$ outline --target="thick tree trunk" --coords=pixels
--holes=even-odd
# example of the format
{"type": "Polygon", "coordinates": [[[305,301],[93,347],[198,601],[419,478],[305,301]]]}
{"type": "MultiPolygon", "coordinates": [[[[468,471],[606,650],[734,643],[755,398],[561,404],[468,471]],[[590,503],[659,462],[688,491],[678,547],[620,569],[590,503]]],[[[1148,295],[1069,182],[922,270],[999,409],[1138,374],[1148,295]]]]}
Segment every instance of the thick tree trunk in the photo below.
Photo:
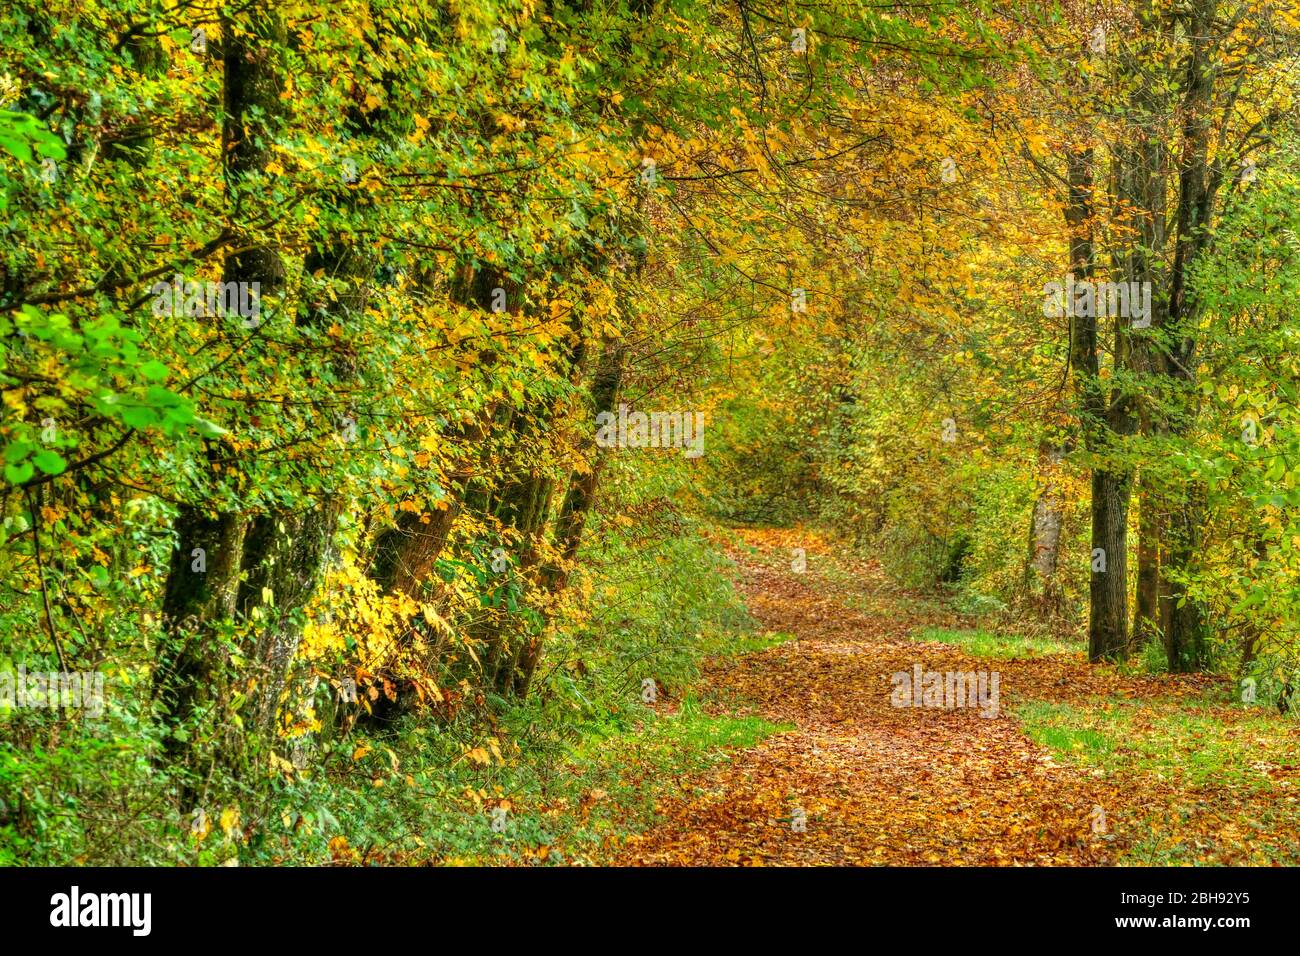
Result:
{"type": "MultiPolygon", "coordinates": [[[[1127,74],[1137,79],[1132,96],[1133,134],[1131,140],[1116,147],[1122,162],[1118,177],[1121,203],[1129,210],[1130,243],[1127,256],[1128,280],[1143,283],[1152,290],[1151,314],[1146,319],[1150,331],[1163,328],[1167,317],[1167,296],[1158,291],[1162,276],[1151,264],[1161,262],[1165,249],[1166,151],[1157,133],[1163,109],[1159,93],[1146,81],[1145,59],[1157,41],[1158,30],[1149,4],[1143,0],[1136,9],[1143,41],[1134,48],[1125,48],[1127,74]]],[[[1132,628],[1134,649],[1161,640],[1160,567],[1163,504],[1155,472],[1148,468],[1141,473],[1139,489],[1139,521],[1135,604],[1132,628]]],[[[1129,341],[1131,366],[1137,375],[1152,376],[1160,371],[1161,361],[1153,331],[1135,332],[1129,341]]],[[[1163,413],[1142,389],[1135,399],[1142,434],[1151,436],[1164,432],[1163,413]]]]}
{"type": "Polygon", "coordinates": [[[248,618],[258,608],[260,618],[251,663],[256,690],[253,695],[255,721],[259,730],[271,732],[293,659],[297,653],[302,631],[301,609],[306,606],[320,582],[342,503],[333,499],[299,513],[276,512],[255,517],[248,531],[244,547],[245,578],[239,589],[238,612],[248,618]]]}
{"type": "MultiPolygon", "coordinates": [[[[1188,5],[1188,36],[1194,38],[1187,64],[1181,113],[1182,120],[1174,255],[1170,277],[1168,333],[1163,365],[1183,404],[1170,417],[1169,432],[1178,438],[1192,431],[1198,412],[1197,367],[1198,325],[1202,311],[1192,279],[1196,265],[1211,239],[1215,205],[1223,174],[1218,157],[1211,159],[1213,98],[1218,72],[1214,64],[1216,46],[1213,40],[1218,9],[1217,0],[1196,0],[1188,5]]],[[[1207,646],[1207,609],[1191,596],[1186,581],[1193,575],[1201,550],[1199,546],[1204,509],[1204,488],[1196,483],[1181,490],[1179,506],[1172,508],[1168,524],[1167,561],[1161,571],[1168,578],[1169,596],[1165,641],[1172,670],[1197,670],[1205,666],[1207,646]]]]}
{"type": "MultiPolygon", "coordinates": [[[[1128,650],[1127,551],[1127,514],[1132,476],[1126,472],[1094,465],[1091,487],[1092,547],[1089,618],[1089,661],[1096,662],[1122,657],[1128,650]]],[[[1098,324],[1094,314],[1073,315],[1071,322],[1071,364],[1080,395],[1082,424],[1088,451],[1103,454],[1112,450],[1114,438],[1127,426],[1122,404],[1111,405],[1099,375],[1098,324]]],[[[1070,234],[1071,271],[1074,275],[1090,280],[1095,270],[1092,234],[1093,200],[1093,155],[1091,149],[1071,149],[1066,153],[1069,197],[1065,212],[1070,234]]]]}
{"type": "Polygon", "coordinates": [[[1139,539],[1137,551],[1138,566],[1133,631],[1135,648],[1140,648],[1150,643],[1162,642],[1160,598],[1160,561],[1162,526],[1159,501],[1151,479],[1145,472],[1139,483],[1139,539]]]}
{"type": "Polygon", "coordinates": [[[1040,449],[1040,479],[1043,485],[1032,507],[1026,579],[1033,598],[1042,609],[1051,613],[1060,612],[1062,593],[1058,576],[1059,553],[1063,524],[1063,514],[1056,484],[1056,470],[1064,454],[1064,448],[1044,444],[1040,449]]]}
{"type": "Polygon", "coordinates": [[[1127,568],[1127,526],[1131,481],[1130,475],[1095,469],[1092,478],[1092,545],[1094,561],[1090,582],[1089,659],[1094,662],[1123,658],[1128,651],[1127,568]]]}
{"type": "MultiPolygon", "coordinates": [[[[257,516],[251,524],[244,549],[245,580],[240,590],[238,612],[247,618],[260,608],[258,633],[252,656],[256,686],[253,696],[257,729],[272,732],[279,703],[300,644],[303,622],[301,613],[321,582],[343,504],[340,498],[328,494],[324,499],[293,512],[275,511],[257,516]]],[[[323,329],[341,313],[362,314],[374,265],[372,257],[350,243],[332,236],[306,258],[305,269],[308,274],[320,273],[349,284],[348,290],[335,298],[334,304],[315,303],[308,309],[303,325],[323,329]]],[[[335,371],[341,381],[356,373],[350,358],[336,360],[335,371]]]]}
{"type": "Polygon", "coordinates": [[[460,500],[451,500],[446,508],[434,511],[425,522],[423,515],[408,511],[401,512],[392,527],[384,529],[376,538],[370,574],[385,592],[400,592],[417,599],[433,570],[435,562],[445,546],[461,507],[460,500]]]}
{"type": "MultiPolygon", "coordinates": [[[[179,724],[192,716],[196,704],[218,681],[222,655],[214,639],[220,622],[231,618],[239,608],[239,578],[248,561],[243,542],[248,522],[238,514],[215,511],[206,503],[181,506],[174,527],[178,540],[164,590],[162,615],[169,634],[155,677],[164,725],[168,728],[166,757],[193,762],[193,736],[182,742],[175,734],[179,724]],[[204,548],[208,570],[195,575],[190,555],[195,548],[204,548]]],[[[284,112],[282,72],[278,52],[284,41],[283,23],[266,9],[256,8],[248,16],[243,33],[227,21],[223,36],[225,74],[223,148],[229,201],[237,216],[241,206],[240,181],[267,166],[284,112]]],[[[223,269],[223,282],[258,283],[261,300],[279,293],[284,287],[285,269],[276,249],[255,245],[228,256],[223,269]]]]}
{"type": "Polygon", "coordinates": [[[162,604],[162,617],[168,636],[160,654],[160,661],[154,673],[154,688],[158,717],[166,730],[163,755],[168,762],[190,762],[192,739],[186,726],[216,696],[222,659],[217,632],[219,623],[232,617],[236,609],[245,525],[243,518],[229,513],[206,514],[196,506],[182,509],[173,527],[178,541],[171,558],[162,604]]]}
{"type": "MultiPolygon", "coordinates": [[[[1190,595],[1186,582],[1176,576],[1169,581],[1165,643],[1170,670],[1176,672],[1187,672],[1203,669],[1207,662],[1209,627],[1204,606],[1190,595]]],[[[1201,549],[1201,528],[1203,519],[1202,490],[1194,487],[1171,513],[1169,525],[1169,567],[1183,571],[1192,567],[1201,549]]]]}

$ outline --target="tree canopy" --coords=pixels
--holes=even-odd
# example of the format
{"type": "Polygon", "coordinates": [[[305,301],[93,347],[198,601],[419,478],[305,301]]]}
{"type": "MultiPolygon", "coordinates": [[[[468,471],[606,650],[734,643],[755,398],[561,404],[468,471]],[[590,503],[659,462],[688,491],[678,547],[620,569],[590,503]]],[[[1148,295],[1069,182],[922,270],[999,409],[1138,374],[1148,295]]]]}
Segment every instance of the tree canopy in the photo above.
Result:
{"type": "Polygon", "coordinates": [[[367,791],[405,786],[427,804],[510,809],[509,773],[547,780],[577,751],[629,729],[658,692],[688,697],[703,660],[744,630],[745,613],[718,544],[719,526],[815,526],[878,564],[897,586],[944,592],[958,612],[1086,642],[1089,663],[1223,676],[1287,713],[1300,649],[1300,423],[1295,325],[1300,7],[1247,0],[1020,3],[701,3],[696,0],[343,0],[325,5],[287,0],[13,0],[0,17],[0,509],[0,671],[102,675],[104,714],[0,705],[0,862],[314,860],[404,828],[403,853],[418,852],[411,804],[367,791]],[[347,779],[350,825],[316,788],[347,779]],[[304,818],[319,839],[288,850],[304,818]],[[133,849],[105,849],[123,828],[133,849]]]}

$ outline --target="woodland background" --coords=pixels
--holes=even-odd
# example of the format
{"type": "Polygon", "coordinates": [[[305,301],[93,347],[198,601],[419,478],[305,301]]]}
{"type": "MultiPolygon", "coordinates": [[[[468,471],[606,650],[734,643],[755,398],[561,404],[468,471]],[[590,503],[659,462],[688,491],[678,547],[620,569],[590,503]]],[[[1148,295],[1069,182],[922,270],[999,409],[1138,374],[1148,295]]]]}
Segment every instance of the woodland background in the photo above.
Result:
{"type": "Polygon", "coordinates": [[[651,812],[655,782],[771,731],[759,717],[710,717],[691,695],[703,659],[760,645],[719,544],[719,525],[816,525],[911,589],[934,590],[1001,629],[1076,641],[1095,665],[1225,675],[1286,721],[1300,643],[1300,425],[1297,335],[1299,6],[1251,0],[1137,0],[1127,3],[594,2],[13,0],[0,12],[0,455],[0,669],[104,672],[108,707],[99,720],[71,711],[0,710],[0,863],[205,863],[586,860],[628,817],[651,812]],[[704,454],[596,446],[594,416],[618,407],[705,413],[704,454]],[[1152,320],[1044,314],[1044,284],[1065,278],[1150,283],[1152,320]],[[182,280],[259,284],[261,318],[157,312],[152,287],[182,280]],[[487,822],[492,808],[511,811],[516,841],[501,851],[487,822]],[[679,707],[662,716],[642,700],[645,678],[679,707]],[[596,767],[578,793],[566,781],[574,760],[596,767]]]}

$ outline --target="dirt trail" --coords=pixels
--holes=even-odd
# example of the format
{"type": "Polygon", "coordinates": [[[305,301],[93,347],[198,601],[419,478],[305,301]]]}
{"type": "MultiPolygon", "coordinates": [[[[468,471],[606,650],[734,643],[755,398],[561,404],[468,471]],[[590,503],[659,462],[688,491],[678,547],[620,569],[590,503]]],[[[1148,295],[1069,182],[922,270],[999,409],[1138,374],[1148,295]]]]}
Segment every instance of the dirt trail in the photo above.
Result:
{"type": "Polygon", "coordinates": [[[796,729],[771,736],[659,805],[664,817],[651,831],[626,843],[615,862],[636,865],[1050,864],[1071,865],[1111,863],[1124,838],[1093,831],[1094,807],[1102,807],[1111,819],[1128,814],[1121,795],[1108,783],[1053,762],[1048,752],[1024,736],[1008,709],[1020,697],[1049,700],[1094,692],[1126,693],[1126,681],[1109,669],[1089,668],[1079,654],[1004,661],[966,656],[957,647],[908,639],[925,625],[961,626],[951,615],[888,584],[876,565],[846,565],[841,555],[771,531],[745,533],[758,555],[739,553],[747,604],[764,629],[793,635],[794,639],[761,652],[719,662],[706,676],[712,689],[753,703],[757,712],[796,729]],[[891,705],[892,675],[918,665],[933,671],[999,671],[999,714],[987,719],[978,710],[899,707],[891,705]],[[807,545],[808,573],[796,574],[790,568],[790,544],[807,545]],[[848,574],[828,577],[821,572],[834,561],[848,574]],[[793,825],[800,809],[807,820],[804,833],[793,825]]]}

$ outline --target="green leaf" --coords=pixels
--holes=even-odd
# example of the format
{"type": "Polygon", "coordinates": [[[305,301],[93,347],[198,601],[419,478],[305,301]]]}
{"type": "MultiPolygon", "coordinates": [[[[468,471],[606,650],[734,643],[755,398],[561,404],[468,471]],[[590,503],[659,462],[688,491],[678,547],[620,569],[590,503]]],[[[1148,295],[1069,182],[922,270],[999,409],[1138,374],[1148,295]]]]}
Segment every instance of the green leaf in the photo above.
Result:
{"type": "Polygon", "coordinates": [[[157,423],[157,416],[152,408],[140,406],[127,406],[122,409],[121,417],[124,422],[132,427],[141,429],[149,427],[157,423]]]}
{"type": "Polygon", "coordinates": [[[51,449],[43,449],[31,459],[44,473],[51,475],[61,474],[67,468],[67,463],[63,457],[51,449]]]}
{"type": "Polygon", "coordinates": [[[34,446],[28,441],[18,440],[10,443],[5,449],[4,454],[5,461],[10,464],[16,464],[26,459],[32,453],[34,446]]]}
{"type": "Polygon", "coordinates": [[[153,359],[146,362],[139,366],[139,372],[143,378],[153,381],[159,381],[165,379],[169,373],[168,367],[157,359],[153,359]]]}
{"type": "Polygon", "coordinates": [[[31,478],[34,472],[34,464],[30,461],[25,461],[20,463],[14,463],[6,464],[4,474],[7,481],[15,485],[22,484],[31,478]]]}

